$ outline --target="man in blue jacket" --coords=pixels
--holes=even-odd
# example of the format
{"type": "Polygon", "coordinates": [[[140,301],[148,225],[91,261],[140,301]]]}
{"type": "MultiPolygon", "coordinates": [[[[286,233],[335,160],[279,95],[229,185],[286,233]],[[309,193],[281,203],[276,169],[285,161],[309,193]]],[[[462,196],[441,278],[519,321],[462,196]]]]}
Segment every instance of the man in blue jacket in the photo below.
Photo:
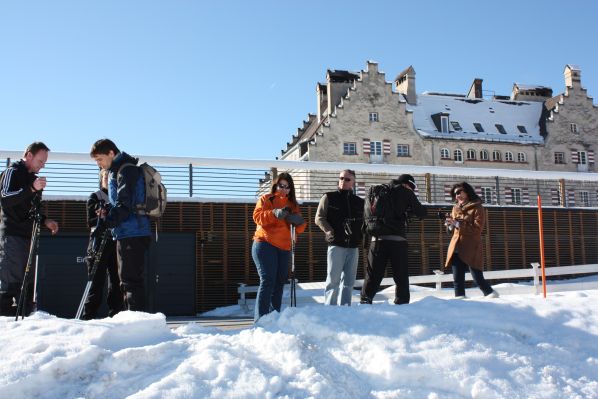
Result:
{"type": "Polygon", "coordinates": [[[99,167],[109,171],[109,183],[108,187],[109,207],[100,211],[100,216],[104,218],[107,227],[112,229],[113,238],[117,241],[117,256],[121,286],[124,297],[125,310],[145,311],[145,296],[144,271],[146,260],[146,254],[149,247],[151,230],[149,217],[136,213],[136,205],[144,203],[145,199],[145,184],[143,175],[137,166],[138,160],[123,152],[109,139],[102,139],[95,142],[91,148],[90,155],[96,162],[99,167]]]}

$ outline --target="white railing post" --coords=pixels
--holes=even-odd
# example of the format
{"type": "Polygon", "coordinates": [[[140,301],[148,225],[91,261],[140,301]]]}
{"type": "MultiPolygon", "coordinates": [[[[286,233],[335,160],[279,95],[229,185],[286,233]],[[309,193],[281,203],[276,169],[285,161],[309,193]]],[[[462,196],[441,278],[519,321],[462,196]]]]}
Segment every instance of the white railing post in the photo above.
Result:
{"type": "Polygon", "coordinates": [[[540,265],[538,262],[533,262],[531,263],[532,269],[532,273],[534,288],[534,293],[536,294],[540,294],[539,270],[540,265]]]}
{"type": "Polygon", "coordinates": [[[238,293],[240,294],[239,305],[246,311],[248,311],[248,308],[246,298],[246,284],[244,283],[239,283],[238,293]]]}
{"type": "Polygon", "coordinates": [[[441,270],[433,270],[435,277],[436,291],[441,291],[442,287],[442,283],[441,276],[445,273],[441,270]]]}

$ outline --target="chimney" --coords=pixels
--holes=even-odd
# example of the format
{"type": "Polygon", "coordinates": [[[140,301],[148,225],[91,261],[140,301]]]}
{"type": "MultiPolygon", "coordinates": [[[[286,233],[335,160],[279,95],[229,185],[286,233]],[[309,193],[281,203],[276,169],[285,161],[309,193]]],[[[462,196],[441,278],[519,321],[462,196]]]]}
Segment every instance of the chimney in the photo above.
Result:
{"type": "Polygon", "coordinates": [[[578,65],[567,64],[564,70],[564,74],[566,87],[570,88],[574,88],[576,89],[581,88],[581,71],[578,65]]]}
{"type": "Polygon", "coordinates": [[[316,89],[317,95],[317,102],[318,100],[317,109],[317,119],[319,123],[323,117],[323,113],[327,110],[328,106],[327,85],[321,83],[317,83],[316,89]]]}
{"type": "Polygon", "coordinates": [[[475,78],[471,86],[467,95],[467,98],[474,99],[481,99],[483,98],[482,89],[482,85],[483,79],[477,78],[475,78]]]}
{"type": "Polygon", "coordinates": [[[403,71],[396,77],[395,81],[396,89],[399,93],[403,94],[406,98],[408,103],[413,105],[417,103],[417,99],[415,83],[415,77],[416,73],[412,66],[410,66],[403,71]]]}

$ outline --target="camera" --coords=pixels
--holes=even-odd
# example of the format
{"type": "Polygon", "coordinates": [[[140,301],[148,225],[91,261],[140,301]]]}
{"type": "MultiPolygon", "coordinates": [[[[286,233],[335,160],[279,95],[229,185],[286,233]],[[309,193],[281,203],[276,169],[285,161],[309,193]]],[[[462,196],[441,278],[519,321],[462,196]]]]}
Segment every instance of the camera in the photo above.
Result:
{"type": "Polygon", "coordinates": [[[448,216],[449,218],[450,214],[446,212],[440,211],[437,214],[437,215],[440,220],[445,220],[448,216]]]}

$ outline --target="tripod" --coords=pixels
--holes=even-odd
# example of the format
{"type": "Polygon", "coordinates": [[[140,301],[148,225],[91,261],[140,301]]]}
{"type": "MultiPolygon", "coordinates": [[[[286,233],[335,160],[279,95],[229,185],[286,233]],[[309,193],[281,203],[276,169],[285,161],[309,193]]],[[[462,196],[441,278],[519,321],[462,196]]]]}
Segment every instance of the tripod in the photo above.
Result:
{"type": "Polygon", "coordinates": [[[19,315],[23,318],[27,312],[25,308],[25,304],[27,301],[27,297],[31,272],[31,267],[38,251],[40,232],[41,234],[41,223],[42,217],[40,208],[41,206],[41,194],[37,192],[32,201],[32,207],[30,213],[30,218],[34,220],[29,253],[18,301],[15,321],[18,321],[19,315]]]}
{"type": "Polygon", "coordinates": [[[291,235],[291,271],[290,302],[290,307],[297,307],[296,300],[296,282],[294,274],[295,270],[295,240],[296,236],[295,225],[291,223],[290,227],[291,235]]]}
{"type": "Polygon", "coordinates": [[[94,232],[93,240],[91,248],[93,252],[89,256],[92,261],[92,268],[88,276],[88,280],[80,303],[75,318],[80,320],[87,300],[93,281],[101,260],[103,252],[110,234],[110,230],[106,229],[101,233],[101,239],[98,247],[96,249],[96,243],[97,237],[101,224],[101,220],[98,216],[98,220],[94,232]]]}

